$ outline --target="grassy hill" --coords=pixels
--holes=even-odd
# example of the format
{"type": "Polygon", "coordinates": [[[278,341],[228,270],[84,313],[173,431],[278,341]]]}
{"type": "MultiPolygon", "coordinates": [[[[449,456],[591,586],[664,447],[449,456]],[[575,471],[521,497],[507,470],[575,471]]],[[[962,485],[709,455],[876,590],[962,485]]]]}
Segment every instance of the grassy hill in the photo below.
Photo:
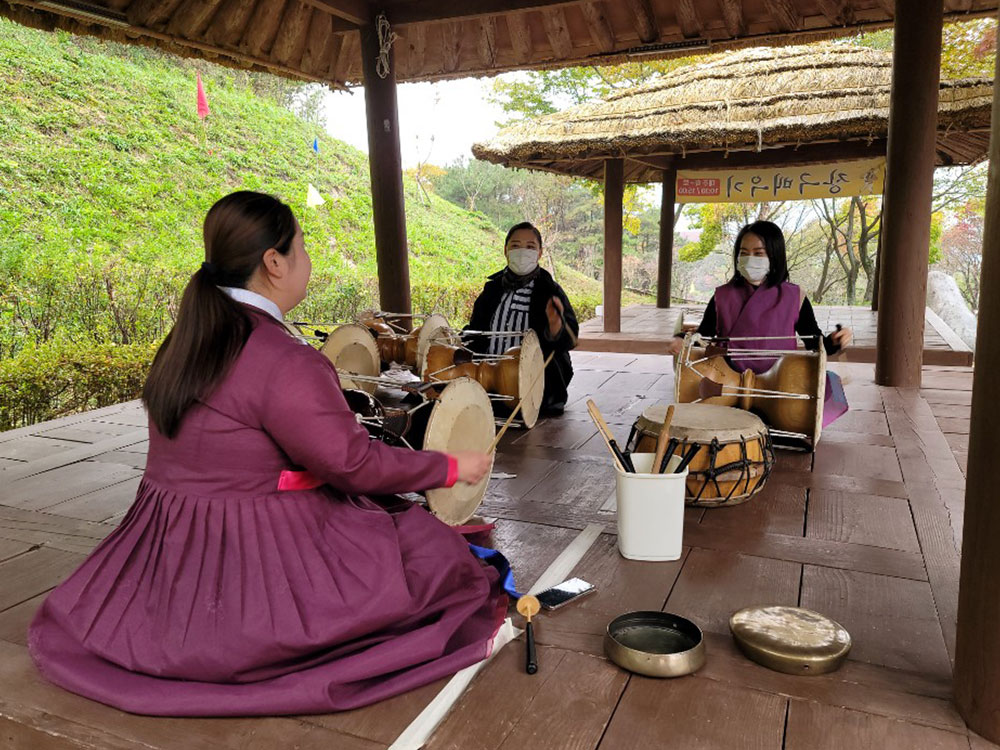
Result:
{"type": "MultiPolygon", "coordinates": [[[[274,193],[290,204],[301,222],[314,265],[309,299],[293,315],[316,321],[345,321],[360,309],[377,306],[377,279],[367,158],[363,153],[327,136],[270,97],[258,94],[262,78],[196,61],[174,59],[143,48],[112,46],[62,33],[48,34],[0,20],[0,231],[0,429],[132,394],[154,347],[170,327],[181,288],[202,260],[201,221],[214,200],[238,188],[274,193]],[[80,383],[54,383],[55,373],[66,370],[103,372],[76,396],[68,396],[80,383]],[[212,109],[204,124],[195,115],[195,71],[201,74],[212,109]],[[328,202],[317,208],[305,207],[308,183],[314,184],[328,202]],[[319,154],[310,148],[318,135],[319,154]]],[[[463,323],[485,276],[498,268],[502,235],[484,216],[468,212],[432,194],[426,197],[411,180],[405,182],[411,279],[415,312],[441,311],[456,323],[463,323]]],[[[559,276],[586,318],[601,295],[598,282],[568,271],[559,276]]]]}

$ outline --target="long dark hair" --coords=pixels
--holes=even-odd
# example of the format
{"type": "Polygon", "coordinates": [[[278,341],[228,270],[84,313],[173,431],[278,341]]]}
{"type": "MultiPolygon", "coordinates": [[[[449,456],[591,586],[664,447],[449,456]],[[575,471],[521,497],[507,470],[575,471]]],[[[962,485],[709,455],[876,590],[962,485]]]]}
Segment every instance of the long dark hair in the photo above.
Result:
{"type": "Polygon", "coordinates": [[[763,241],[770,265],[769,271],[764,282],[765,286],[772,287],[789,280],[784,236],[780,228],[771,221],[756,221],[743,227],[736,236],[733,253],[734,273],[732,281],[739,281],[743,279],[738,269],[738,262],[741,243],[746,234],[751,233],[760,237],[763,241]]]}
{"type": "Polygon", "coordinates": [[[192,277],[184,290],[176,322],[157,352],[143,390],[142,398],[150,418],[160,432],[168,438],[175,438],[187,410],[199,399],[205,398],[220,381],[242,349],[252,330],[251,320],[243,308],[218,287],[225,286],[245,288],[247,281],[261,263],[264,254],[270,247],[286,256],[297,227],[291,209],[273,196],[240,190],[217,201],[208,212],[203,229],[206,261],[192,277]]]}

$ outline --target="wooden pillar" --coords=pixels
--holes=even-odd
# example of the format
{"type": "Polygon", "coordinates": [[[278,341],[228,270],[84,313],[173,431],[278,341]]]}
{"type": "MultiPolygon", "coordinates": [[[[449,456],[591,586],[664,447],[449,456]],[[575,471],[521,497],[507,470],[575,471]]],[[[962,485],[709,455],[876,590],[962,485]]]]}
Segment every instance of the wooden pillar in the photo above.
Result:
{"type": "Polygon", "coordinates": [[[880,231],[876,251],[876,258],[874,271],[875,277],[873,282],[871,308],[873,312],[878,312],[879,302],[879,293],[881,281],[882,265],[882,249],[884,232],[880,231]]]}
{"type": "Polygon", "coordinates": [[[380,302],[381,310],[400,313],[411,313],[411,305],[406,226],[397,107],[394,52],[389,50],[389,74],[383,79],[376,71],[379,47],[375,23],[361,28],[361,52],[366,106],[371,184],[380,302]]]}
{"type": "Polygon", "coordinates": [[[672,168],[663,171],[659,237],[658,273],[657,278],[657,308],[670,308],[671,299],[675,198],[676,184],[676,169],[672,168]]]}
{"type": "Polygon", "coordinates": [[[1000,575],[1000,505],[996,497],[997,436],[1000,432],[1000,380],[997,376],[1000,361],[1000,281],[1000,82],[1000,78],[994,80],[991,141],[977,333],[962,548],[954,684],[954,698],[959,711],[971,729],[994,743],[1000,742],[1000,601],[996,585],[1000,575]]]}
{"type": "Polygon", "coordinates": [[[604,190],[604,279],[603,312],[605,332],[620,332],[622,283],[623,196],[624,190],[624,159],[607,159],[605,163],[604,190]]]}
{"type": "Polygon", "coordinates": [[[920,387],[921,375],[933,181],[943,13],[943,0],[896,0],[893,65],[888,132],[887,169],[883,217],[882,282],[879,293],[876,369],[876,382],[883,386],[920,387]]]}

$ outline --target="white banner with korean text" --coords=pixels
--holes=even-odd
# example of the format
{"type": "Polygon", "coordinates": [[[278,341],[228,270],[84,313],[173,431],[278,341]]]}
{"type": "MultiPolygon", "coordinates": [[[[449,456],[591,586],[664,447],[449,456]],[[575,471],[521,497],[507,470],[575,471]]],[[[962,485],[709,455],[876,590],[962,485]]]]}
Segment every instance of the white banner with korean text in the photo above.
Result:
{"type": "Polygon", "coordinates": [[[676,203],[748,203],[874,195],[882,195],[885,176],[885,157],[868,159],[836,163],[817,164],[782,168],[753,168],[726,170],[678,170],[676,180],[676,203]]]}

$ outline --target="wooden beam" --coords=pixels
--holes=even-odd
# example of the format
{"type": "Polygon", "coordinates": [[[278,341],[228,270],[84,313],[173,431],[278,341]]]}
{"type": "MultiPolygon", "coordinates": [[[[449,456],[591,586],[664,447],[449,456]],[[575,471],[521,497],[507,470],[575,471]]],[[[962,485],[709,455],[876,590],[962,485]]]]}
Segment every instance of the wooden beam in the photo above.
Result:
{"type": "Polygon", "coordinates": [[[883,266],[878,315],[875,380],[880,386],[920,387],[929,252],[943,17],[943,0],[897,0],[890,99],[886,186],[882,224],[883,240],[883,266]]]}
{"type": "Polygon", "coordinates": [[[660,217],[657,286],[657,308],[669,308],[671,303],[674,221],[676,182],[676,169],[666,169],[662,174],[661,204],[660,217]]]}
{"type": "Polygon", "coordinates": [[[488,68],[492,68],[496,65],[497,49],[497,20],[496,16],[484,16],[479,19],[480,35],[478,46],[479,58],[483,65],[488,68]]]}
{"type": "Polygon", "coordinates": [[[352,68],[356,63],[359,53],[359,32],[346,32],[341,35],[342,39],[342,43],[332,64],[331,77],[339,81],[345,81],[349,80],[349,75],[352,68]]]}
{"type": "Polygon", "coordinates": [[[244,35],[240,43],[240,47],[255,55],[261,55],[270,52],[275,38],[279,29],[279,23],[288,0],[258,0],[244,35]]]}
{"type": "Polygon", "coordinates": [[[426,35],[427,25],[412,25],[405,28],[404,33],[409,52],[408,65],[408,71],[410,75],[416,76],[421,74],[425,68],[426,62],[425,56],[426,50],[426,35]]]}
{"type": "Polygon", "coordinates": [[[531,61],[534,53],[531,35],[531,30],[524,13],[510,13],[506,17],[509,35],[515,58],[518,63],[525,64],[531,61]]]}
{"type": "Polygon", "coordinates": [[[240,40],[253,12],[255,3],[251,0],[224,0],[219,12],[215,14],[206,33],[207,40],[215,44],[235,48],[240,40]]]}
{"type": "Polygon", "coordinates": [[[299,63],[304,52],[309,24],[312,18],[313,8],[298,0],[291,0],[281,20],[272,50],[272,56],[284,65],[295,66],[299,63]]]}
{"type": "Polygon", "coordinates": [[[685,38],[696,38],[702,36],[702,24],[698,16],[694,0],[677,0],[676,13],[678,23],[685,38]]]}
{"type": "Polygon", "coordinates": [[[373,212],[380,304],[383,311],[407,314],[411,312],[410,286],[408,264],[408,253],[396,91],[396,75],[394,53],[390,48],[388,75],[384,78],[379,75],[376,66],[380,51],[377,31],[373,24],[362,28],[360,32],[362,73],[364,80],[373,212]]]}
{"type": "Polygon", "coordinates": [[[624,188],[623,159],[606,159],[604,174],[604,249],[603,316],[605,332],[620,332],[622,283],[623,196],[624,188]]]}
{"type": "Polygon", "coordinates": [[[633,21],[641,42],[645,44],[657,42],[660,38],[659,27],[649,0],[626,0],[626,4],[633,16],[633,21]]]}
{"type": "Polygon", "coordinates": [[[126,9],[126,17],[130,25],[162,31],[166,24],[180,4],[182,0],[136,0],[126,9]]]}
{"type": "Polygon", "coordinates": [[[193,38],[204,33],[210,21],[221,4],[221,0],[185,0],[173,15],[166,27],[166,33],[189,38],[193,38]]]}
{"type": "Polygon", "coordinates": [[[313,9],[305,49],[300,64],[304,70],[311,71],[320,74],[324,74],[328,71],[333,56],[339,49],[340,37],[335,36],[333,30],[332,16],[321,10],[313,9]]]}
{"type": "Polygon", "coordinates": [[[572,40],[569,33],[564,11],[560,8],[541,10],[544,28],[555,58],[560,60],[568,58],[572,53],[572,40]]]}
{"type": "Polygon", "coordinates": [[[792,0],[764,0],[764,4],[770,15],[774,20],[777,30],[784,32],[799,31],[802,27],[802,17],[792,0]]]}
{"type": "Polygon", "coordinates": [[[728,34],[732,37],[740,37],[746,35],[746,27],[743,13],[741,0],[720,0],[724,24],[728,34]]]}
{"type": "Polygon", "coordinates": [[[1000,77],[994,80],[992,130],[982,253],[980,306],[978,312],[978,330],[976,344],[965,502],[954,673],[954,692],[956,707],[971,729],[993,743],[1000,742],[1000,640],[997,629],[1000,618],[1000,598],[996,594],[996,583],[1000,574],[1000,503],[996,503],[996,436],[1000,430],[1000,378],[995,376],[1000,363],[1000,338],[995,334],[1000,328],[1000,169],[1000,77]]]}
{"type": "Polygon", "coordinates": [[[462,34],[460,22],[447,22],[439,25],[441,36],[441,45],[440,49],[444,65],[444,72],[453,73],[458,71],[462,44],[462,34]]]}
{"type": "Polygon", "coordinates": [[[853,11],[848,0],[816,0],[820,10],[831,26],[853,25],[855,22],[853,11]]]}
{"type": "Polygon", "coordinates": [[[595,44],[602,53],[609,53],[614,51],[616,47],[616,42],[612,28],[606,17],[604,3],[599,0],[594,0],[583,3],[580,8],[587,23],[590,34],[595,44]]]}
{"type": "Polygon", "coordinates": [[[359,26],[371,23],[375,15],[375,7],[365,0],[305,0],[309,5],[325,11],[335,17],[343,20],[355,26],[359,26]]]}
{"type": "Polygon", "coordinates": [[[895,0],[877,0],[878,7],[891,19],[895,17],[895,0]]]}
{"type": "Polygon", "coordinates": [[[554,7],[579,4],[580,0],[463,0],[459,3],[454,0],[414,0],[392,6],[391,19],[394,24],[411,24],[466,19],[492,15],[503,15],[519,11],[539,10],[554,7]]]}

